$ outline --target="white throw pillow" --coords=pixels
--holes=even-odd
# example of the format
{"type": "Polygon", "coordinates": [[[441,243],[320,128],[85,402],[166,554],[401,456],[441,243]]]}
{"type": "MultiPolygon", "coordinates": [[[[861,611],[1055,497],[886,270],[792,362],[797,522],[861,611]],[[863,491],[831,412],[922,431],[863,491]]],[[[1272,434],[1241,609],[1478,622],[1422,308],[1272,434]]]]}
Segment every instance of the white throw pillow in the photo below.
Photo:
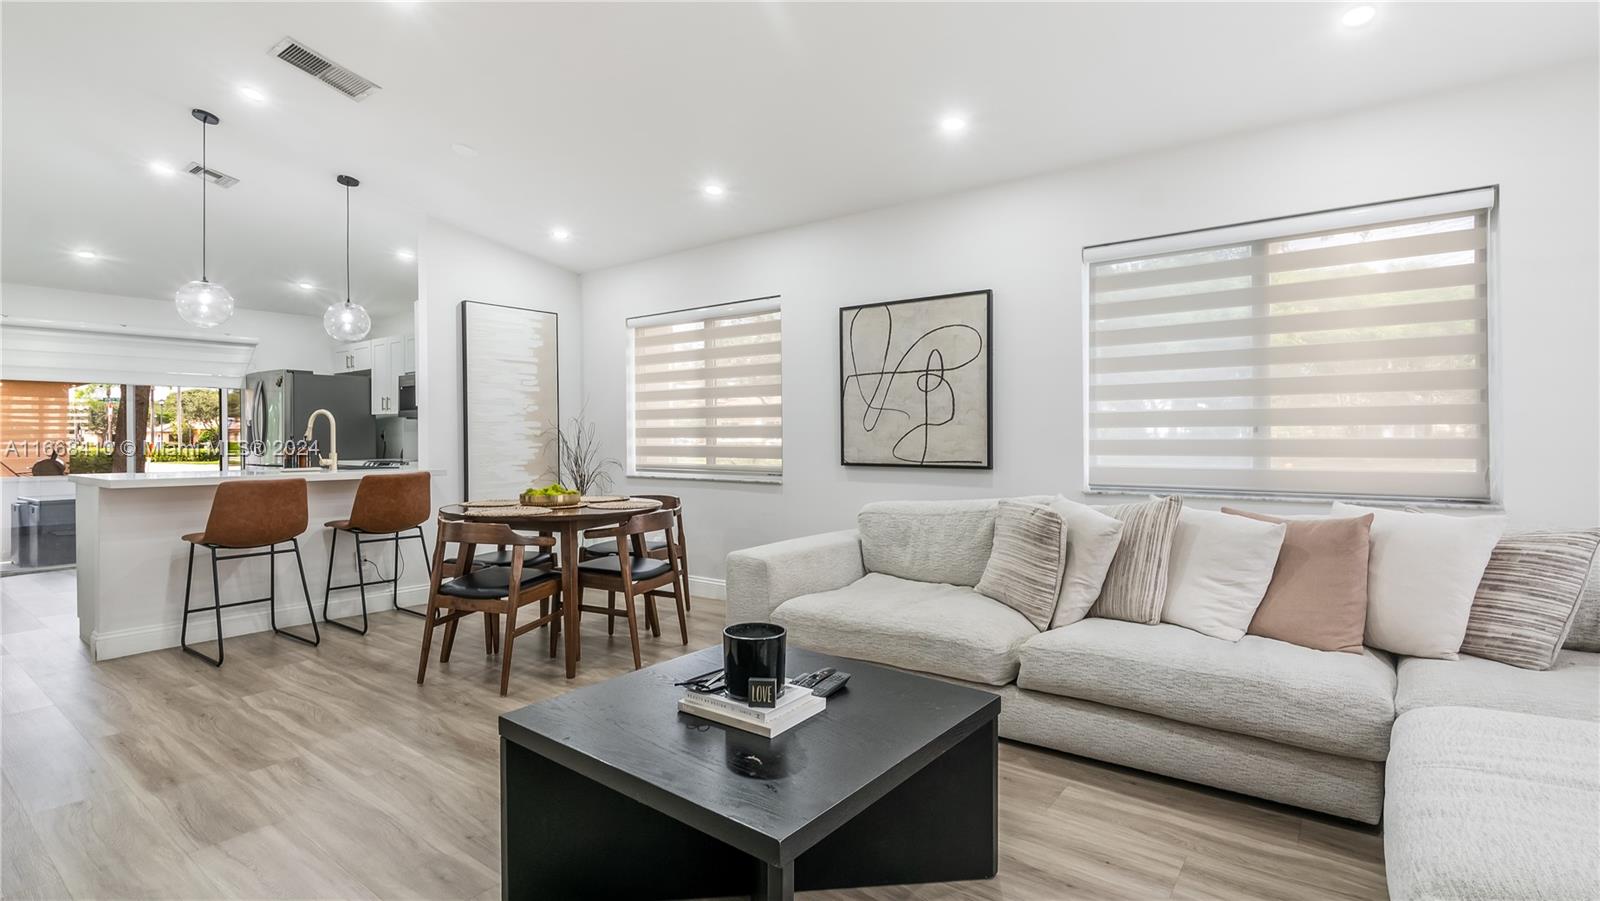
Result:
{"type": "Polygon", "coordinates": [[[1507,522],[1503,516],[1454,516],[1405,512],[1335,502],[1332,515],[1346,517],[1374,513],[1369,561],[1369,599],[1365,635],[1366,645],[1413,657],[1456,659],[1463,641],[1475,593],[1507,522]]]}
{"type": "Polygon", "coordinates": [[[1244,517],[1185,507],[1180,511],[1173,539],[1168,586],[1160,621],[1189,628],[1202,634],[1232,642],[1242,639],[1270,583],[1287,528],[1284,523],[1269,523],[1244,517]]]}
{"type": "Polygon", "coordinates": [[[1058,514],[1067,527],[1067,563],[1063,574],[1060,597],[1050,624],[1051,629],[1072,624],[1084,618],[1100,593],[1108,571],[1119,545],[1123,524],[1120,520],[1100,512],[1092,507],[1058,496],[1046,506],[1058,514]]]}

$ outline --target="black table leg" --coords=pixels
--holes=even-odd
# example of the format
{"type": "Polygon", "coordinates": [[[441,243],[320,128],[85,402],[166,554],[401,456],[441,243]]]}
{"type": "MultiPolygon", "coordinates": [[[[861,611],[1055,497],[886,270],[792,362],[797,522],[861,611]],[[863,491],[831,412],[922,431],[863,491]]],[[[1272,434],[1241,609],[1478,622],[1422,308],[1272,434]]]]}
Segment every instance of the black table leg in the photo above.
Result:
{"type": "Polygon", "coordinates": [[[794,868],[792,864],[788,866],[775,866],[762,862],[757,862],[757,880],[756,889],[752,894],[753,901],[792,901],[794,894],[794,868]]]}
{"type": "Polygon", "coordinates": [[[993,878],[998,871],[998,724],[992,718],[782,867],[748,854],[599,782],[575,772],[519,744],[501,738],[503,898],[675,898],[746,895],[761,901],[792,899],[797,885],[804,890],[993,878]],[[627,866],[618,866],[618,848],[627,848],[627,866]]]}

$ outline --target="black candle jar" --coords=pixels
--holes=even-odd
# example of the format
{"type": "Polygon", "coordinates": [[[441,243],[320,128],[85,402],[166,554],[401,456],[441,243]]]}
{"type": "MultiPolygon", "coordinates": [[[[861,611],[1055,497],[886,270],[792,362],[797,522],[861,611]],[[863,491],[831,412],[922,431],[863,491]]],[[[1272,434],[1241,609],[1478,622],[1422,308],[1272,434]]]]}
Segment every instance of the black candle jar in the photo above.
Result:
{"type": "MultiPolygon", "coordinates": [[[[724,657],[724,676],[727,694],[735,699],[762,702],[768,707],[775,703],[785,681],[785,654],[786,630],[777,624],[760,622],[732,624],[723,631],[724,657]],[[771,686],[771,696],[751,700],[750,683],[751,679],[772,681],[765,684],[771,686]]],[[[762,693],[763,684],[758,682],[758,694],[762,693]]]]}

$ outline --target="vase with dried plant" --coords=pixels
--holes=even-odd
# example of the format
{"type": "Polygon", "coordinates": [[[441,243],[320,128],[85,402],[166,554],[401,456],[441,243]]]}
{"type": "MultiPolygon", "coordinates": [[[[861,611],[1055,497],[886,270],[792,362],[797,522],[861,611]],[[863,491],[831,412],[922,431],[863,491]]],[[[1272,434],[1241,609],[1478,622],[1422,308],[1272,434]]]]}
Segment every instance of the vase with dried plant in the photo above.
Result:
{"type": "Polygon", "coordinates": [[[564,483],[582,495],[590,496],[604,494],[612,488],[612,472],[620,473],[621,465],[618,460],[604,455],[598,440],[596,426],[581,413],[576,417],[569,419],[565,425],[550,430],[564,483]]]}

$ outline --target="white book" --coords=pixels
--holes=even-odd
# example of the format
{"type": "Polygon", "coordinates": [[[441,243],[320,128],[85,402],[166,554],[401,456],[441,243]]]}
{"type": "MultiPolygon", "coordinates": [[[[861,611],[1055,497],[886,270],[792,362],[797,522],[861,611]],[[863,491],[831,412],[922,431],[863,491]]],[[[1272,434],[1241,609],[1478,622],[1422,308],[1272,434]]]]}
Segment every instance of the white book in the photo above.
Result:
{"type": "Polygon", "coordinates": [[[754,720],[720,708],[692,704],[688,697],[679,701],[679,711],[768,738],[777,736],[824,710],[826,706],[826,699],[807,693],[799,701],[788,705],[781,716],[770,717],[763,721],[754,720]]]}
{"type": "Polygon", "coordinates": [[[697,709],[713,709],[758,722],[766,722],[807,697],[814,697],[811,689],[794,685],[792,681],[778,698],[775,706],[770,708],[754,707],[746,702],[735,699],[720,691],[711,693],[686,692],[684,700],[697,709]]]}

